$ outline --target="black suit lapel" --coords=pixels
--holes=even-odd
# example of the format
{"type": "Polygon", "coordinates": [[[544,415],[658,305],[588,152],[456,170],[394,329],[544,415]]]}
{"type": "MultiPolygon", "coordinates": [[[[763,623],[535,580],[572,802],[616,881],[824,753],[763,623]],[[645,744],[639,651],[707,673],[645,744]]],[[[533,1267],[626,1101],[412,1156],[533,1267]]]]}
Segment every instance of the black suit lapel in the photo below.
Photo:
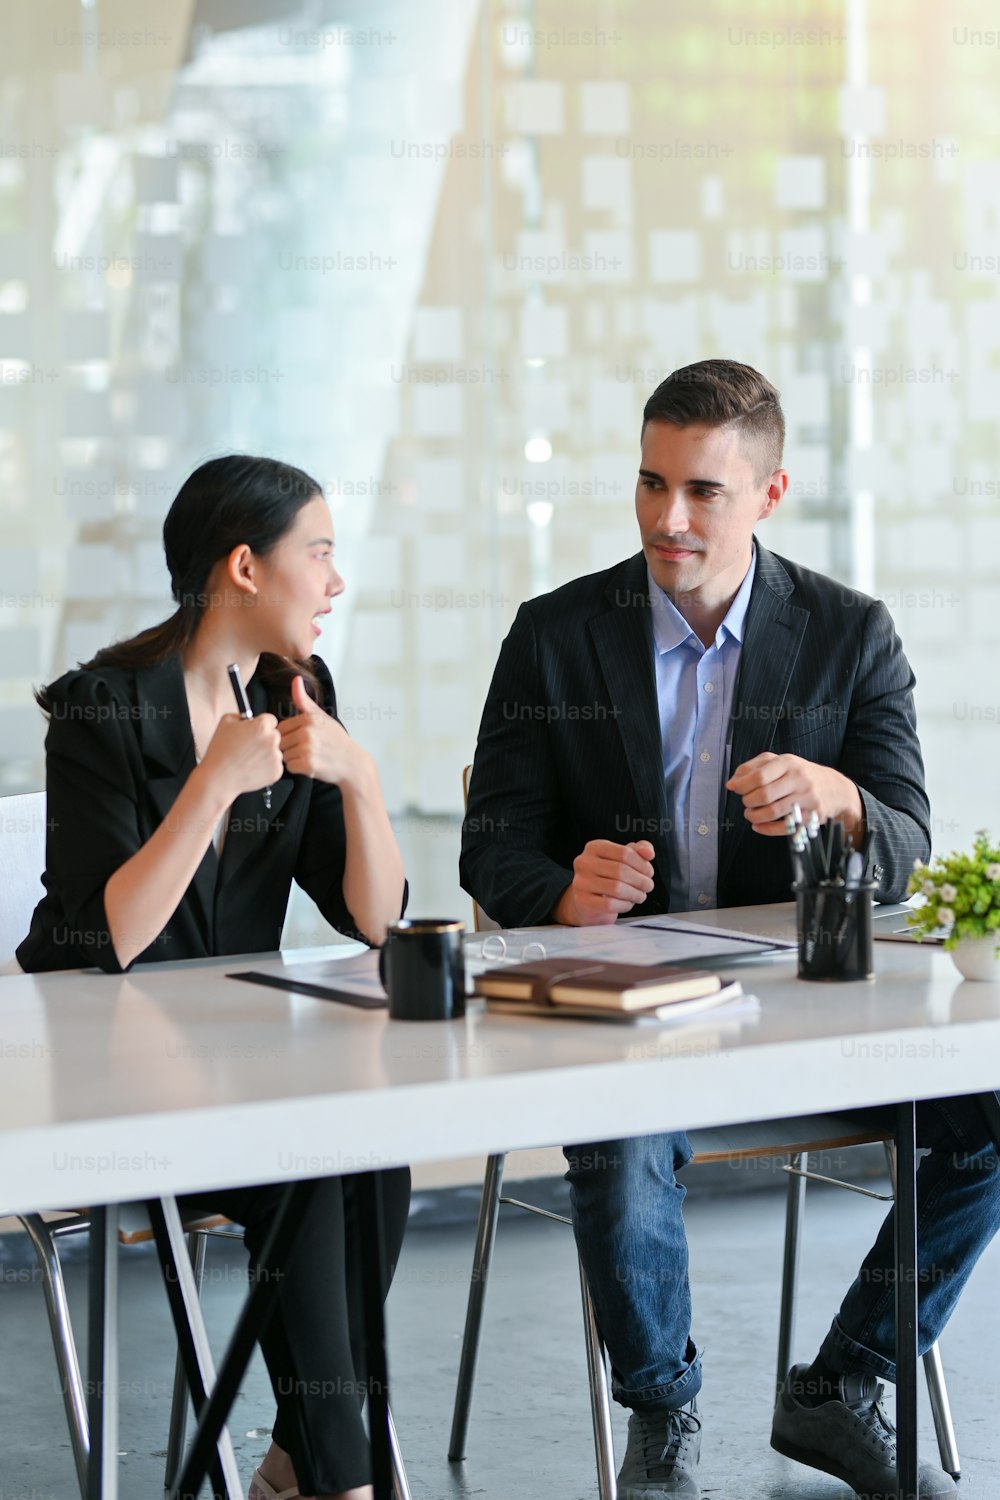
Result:
{"type": "Polygon", "coordinates": [[[259,849],[261,840],[272,828],[281,826],[281,814],[294,787],[294,777],[286,771],[282,778],[271,789],[271,807],[265,807],[263,790],[239,795],[232,804],[218,872],[218,887],[230,880],[246,859],[255,849],[259,849]]]}
{"type": "MultiPolygon", "coordinates": [[[[809,620],[809,611],[788,602],[795,585],[775,557],[758,543],[755,575],[746,620],[733,712],[730,775],[747,760],[770,748],[809,620]]],[[[727,793],[720,836],[718,885],[719,889],[749,831],[740,797],[727,793]]]]}
{"type": "Polygon", "coordinates": [[[663,757],[654,672],[650,609],[645,559],[641,553],[625,562],[613,575],[604,593],[611,607],[588,622],[625,751],[640,818],[655,820],[656,834],[637,833],[636,837],[649,837],[657,849],[656,873],[669,891],[668,859],[664,835],[667,814],[663,778],[663,757]]]}
{"type": "Polygon", "coordinates": [[[195,756],[189,711],[180,658],[175,656],[157,665],[138,669],[136,673],[137,708],[140,714],[140,739],[144,760],[174,774],[185,776],[195,767],[195,756]]]}
{"type": "MultiPolygon", "coordinates": [[[[137,707],[141,714],[140,741],[147,770],[147,783],[151,799],[162,821],[167,818],[180,792],[196,763],[193,737],[180,657],[172,657],[163,663],[136,671],[137,707]]],[[[195,874],[192,889],[208,952],[212,951],[213,909],[218,863],[214,845],[210,844],[195,874]]]]}

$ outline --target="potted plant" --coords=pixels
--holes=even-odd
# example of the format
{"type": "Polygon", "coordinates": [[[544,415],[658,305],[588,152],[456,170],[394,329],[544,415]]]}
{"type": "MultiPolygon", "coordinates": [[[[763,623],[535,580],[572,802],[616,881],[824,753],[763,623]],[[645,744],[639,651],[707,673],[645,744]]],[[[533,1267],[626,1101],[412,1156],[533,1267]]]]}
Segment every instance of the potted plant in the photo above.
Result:
{"type": "Polygon", "coordinates": [[[975,836],[972,852],[936,856],[930,866],[916,860],[908,885],[908,894],[923,894],[925,903],[908,915],[908,924],[922,937],[942,928],[948,929],[942,946],[951,952],[957,968],[966,978],[1000,982],[1000,847],[991,843],[988,833],[981,829],[975,836]]]}

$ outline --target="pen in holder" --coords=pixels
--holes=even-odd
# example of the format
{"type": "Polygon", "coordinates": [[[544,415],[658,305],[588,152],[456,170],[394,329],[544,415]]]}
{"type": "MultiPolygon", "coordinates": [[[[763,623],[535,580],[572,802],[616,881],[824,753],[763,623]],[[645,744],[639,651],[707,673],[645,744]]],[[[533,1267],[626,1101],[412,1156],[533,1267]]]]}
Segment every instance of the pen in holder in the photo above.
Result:
{"type": "Polygon", "coordinates": [[[794,886],[797,908],[798,976],[808,980],[849,981],[874,978],[872,924],[874,881],[858,881],[857,883],[815,884],[797,882],[794,886]]]}

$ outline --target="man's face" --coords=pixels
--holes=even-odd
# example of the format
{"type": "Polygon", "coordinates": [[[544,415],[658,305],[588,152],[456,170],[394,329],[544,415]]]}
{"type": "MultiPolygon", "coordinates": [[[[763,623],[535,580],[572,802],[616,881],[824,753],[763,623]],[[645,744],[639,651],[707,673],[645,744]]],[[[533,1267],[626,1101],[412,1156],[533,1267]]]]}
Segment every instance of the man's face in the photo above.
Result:
{"type": "Polygon", "coordinates": [[[645,427],[635,502],[643,549],[654,581],[673,598],[695,594],[700,602],[710,605],[735,593],[750,562],[752,533],[757,522],[772,512],[787,488],[787,473],[780,469],[762,478],[754,472],[759,456],[734,428],[694,425],[682,427],[662,421],[649,421],[645,427]]]}

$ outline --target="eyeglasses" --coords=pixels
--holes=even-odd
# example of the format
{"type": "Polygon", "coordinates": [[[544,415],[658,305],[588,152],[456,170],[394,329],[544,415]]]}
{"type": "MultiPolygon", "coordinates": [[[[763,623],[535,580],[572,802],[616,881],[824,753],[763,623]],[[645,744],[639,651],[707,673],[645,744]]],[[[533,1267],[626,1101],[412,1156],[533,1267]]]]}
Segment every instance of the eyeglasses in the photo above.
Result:
{"type": "Polygon", "coordinates": [[[489,963],[496,964],[526,962],[536,962],[547,957],[544,944],[538,941],[531,941],[519,948],[510,947],[504,935],[496,933],[485,936],[482,940],[477,953],[474,947],[470,956],[481,958],[489,963]]]}

